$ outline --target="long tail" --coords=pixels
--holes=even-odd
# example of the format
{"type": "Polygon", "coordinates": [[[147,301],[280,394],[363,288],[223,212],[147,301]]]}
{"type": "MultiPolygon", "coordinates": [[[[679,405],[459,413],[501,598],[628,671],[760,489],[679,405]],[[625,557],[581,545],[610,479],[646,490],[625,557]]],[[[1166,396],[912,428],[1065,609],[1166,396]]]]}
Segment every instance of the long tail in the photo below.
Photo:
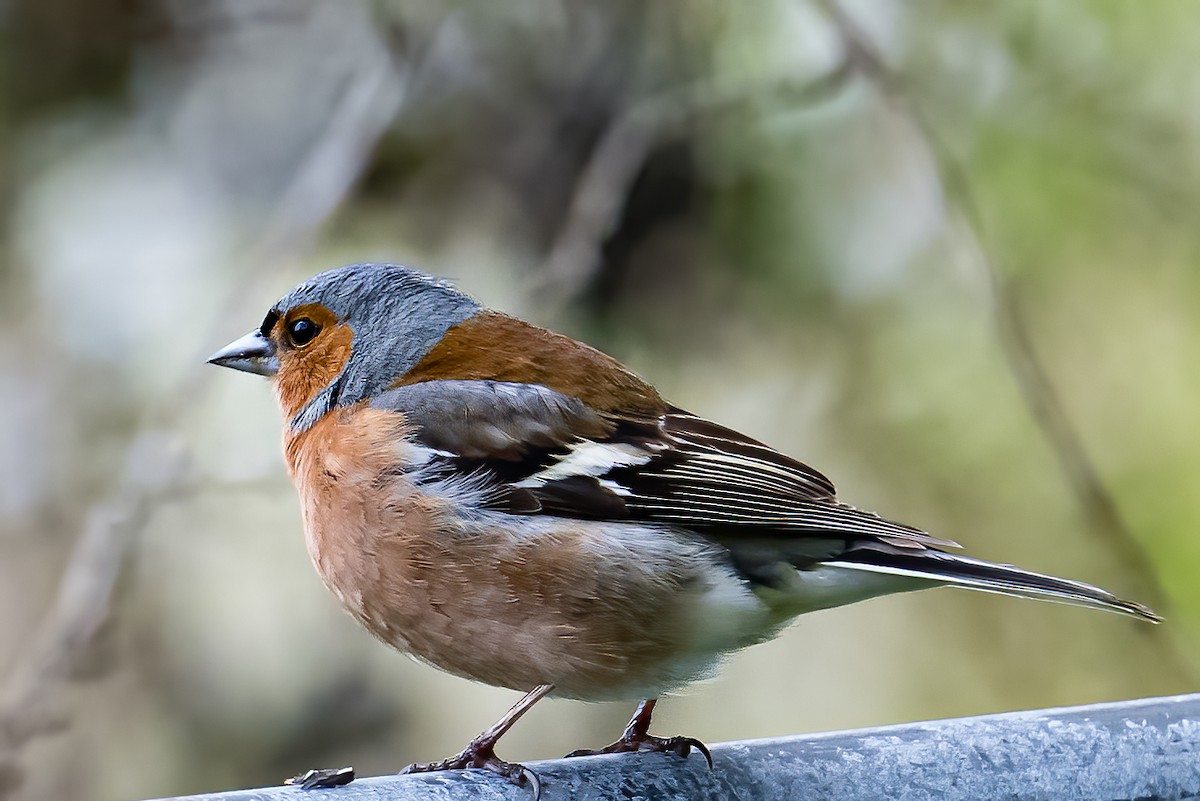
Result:
{"type": "Polygon", "coordinates": [[[1088,584],[1024,570],[1010,565],[1000,564],[954,555],[928,548],[910,551],[894,548],[863,547],[850,550],[825,563],[832,566],[923,579],[963,588],[1020,597],[1054,601],[1115,612],[1155,623],[1162,622],[1163,618],[1146,606],[1119,598],[1104,590],[1088,584]]]}

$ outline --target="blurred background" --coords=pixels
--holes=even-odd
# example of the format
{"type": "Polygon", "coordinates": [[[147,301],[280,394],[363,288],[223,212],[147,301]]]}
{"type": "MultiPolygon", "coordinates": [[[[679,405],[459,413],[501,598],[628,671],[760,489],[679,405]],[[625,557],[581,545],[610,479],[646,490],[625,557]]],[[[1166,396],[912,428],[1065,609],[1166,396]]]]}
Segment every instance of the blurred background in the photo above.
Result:
{"type": "MultiPolygon", "coordinates": [[[[972,554],[1097,583],[1155,606],[1171,620],[1157,628],[1089,611],[947,590],[886,599],[806,616],[777,640],[733,657],[718,678],[660,706],[656,730],[718,741],[1189,691],[1200,677],[1200,413],[1200,146],[1200,21],[1191,2],[864,0],[761,2],[353,2],[349,0],[4,0],[0,6],[0,798],[123,800],[273,783],[310,767],[352,764],[365,776],[454,753],[516,700],[514,693],[469,684],[388,652],[340,612],[307,563],[297,506],[278,454],[281,424],[266,382],[203,365],[206,355],[257,324],[270,304],[301,278],[346,261],[397,260],[452,278],[490,305],[581,337],[630,364],[675,403],[763,439],[827,472],[845,500],[964,542],[972,554]]],[[[534,760],[613,740],[632,708],[545,701],[503,741],[502,757],[534,760]]]]}

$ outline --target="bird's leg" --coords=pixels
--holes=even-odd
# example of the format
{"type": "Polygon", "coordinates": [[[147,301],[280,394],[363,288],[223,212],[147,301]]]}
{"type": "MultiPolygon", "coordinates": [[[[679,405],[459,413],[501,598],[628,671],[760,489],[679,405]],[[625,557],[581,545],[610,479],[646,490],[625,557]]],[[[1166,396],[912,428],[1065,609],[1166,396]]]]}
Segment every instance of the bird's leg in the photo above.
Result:
{"type": "Polygon", "coordinates": [[[667,738],[657,737],[648,733],[652,715],[657,699],[648,699],[641,702],[620,739],[606,747],[599,750],[581,749],[568,754],[567,757],[633,752],[671,752],[683,757],[688,756],[693,748],[700,752],[705,758],[710,769],[714,766],[709,748],[695,738],[678,736],[667,738]]]}
{"type": "Polygon", "coordinates": [[[503,776],[513,783],[523,787],[527,783],[533,787],[534,801],[541,797],[541,784],[536,774],[521,764],[504,762],[494,754],[495,744],[535,703],[553,690],[554,685],[544,684],[537,687],[522,698],[498,721],[470,742],[464,750],[455,756],[437,762],[412,764],[402,770],[402,774],[472,768],[483,768],[503,776]]]}

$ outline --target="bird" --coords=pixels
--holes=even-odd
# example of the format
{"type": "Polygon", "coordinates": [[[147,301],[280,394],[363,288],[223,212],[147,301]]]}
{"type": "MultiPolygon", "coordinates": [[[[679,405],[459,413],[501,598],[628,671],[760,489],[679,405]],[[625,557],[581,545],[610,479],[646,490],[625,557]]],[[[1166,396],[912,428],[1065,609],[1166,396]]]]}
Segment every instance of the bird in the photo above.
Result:
{"type": "MultiPolygon", "coordinates": [[[[528,709],[545,696],[639,703],[624,733],[611,745],[568,755],[646,751],[711,755],[698,739],[649,734],[656,700],[713,674],[727,654],[775,638],[796,616],[889,594],[945,586],[1076,604],[1159,623],[1153,610],[1088,584],[960,555],[958,543],[844,503],[823,473],[749,436],[673,405],[615,358],[576,340],[487,307],[449,282],[396,263],[360,263],[324,271],[292,289],[270,308],[259,327],[209,357],[212,364],[269,377],[284,418],[283,457],[300,500],[307,550],[323,582],[353,617],[382,642],[456,676],[525,693],[506,715],[452,758],[406,767],[407,773],[481,767],[541,793],[535,773],[496,756],[495,744],[528,709]]],[[[344,782],[345,773],[310,771],[306,787],[344,782]]]]}

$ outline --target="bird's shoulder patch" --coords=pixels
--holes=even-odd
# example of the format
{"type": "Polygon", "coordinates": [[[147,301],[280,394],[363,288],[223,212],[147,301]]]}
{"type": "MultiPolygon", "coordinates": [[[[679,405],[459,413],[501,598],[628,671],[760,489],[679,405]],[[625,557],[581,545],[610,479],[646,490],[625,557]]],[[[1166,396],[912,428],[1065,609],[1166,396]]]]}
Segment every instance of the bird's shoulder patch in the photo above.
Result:
{"type": "Polygon", "coordinates": [[[434,380],[485,380],[540,385],[580,400],[599,412],[653,418],[665,413],[666,405],[656,390],[607,354],[570,338],[498,312],[484,311],[448,329],[441,341],[430,350],[419,363],[392,384],[393,388],[434,380]]]}

